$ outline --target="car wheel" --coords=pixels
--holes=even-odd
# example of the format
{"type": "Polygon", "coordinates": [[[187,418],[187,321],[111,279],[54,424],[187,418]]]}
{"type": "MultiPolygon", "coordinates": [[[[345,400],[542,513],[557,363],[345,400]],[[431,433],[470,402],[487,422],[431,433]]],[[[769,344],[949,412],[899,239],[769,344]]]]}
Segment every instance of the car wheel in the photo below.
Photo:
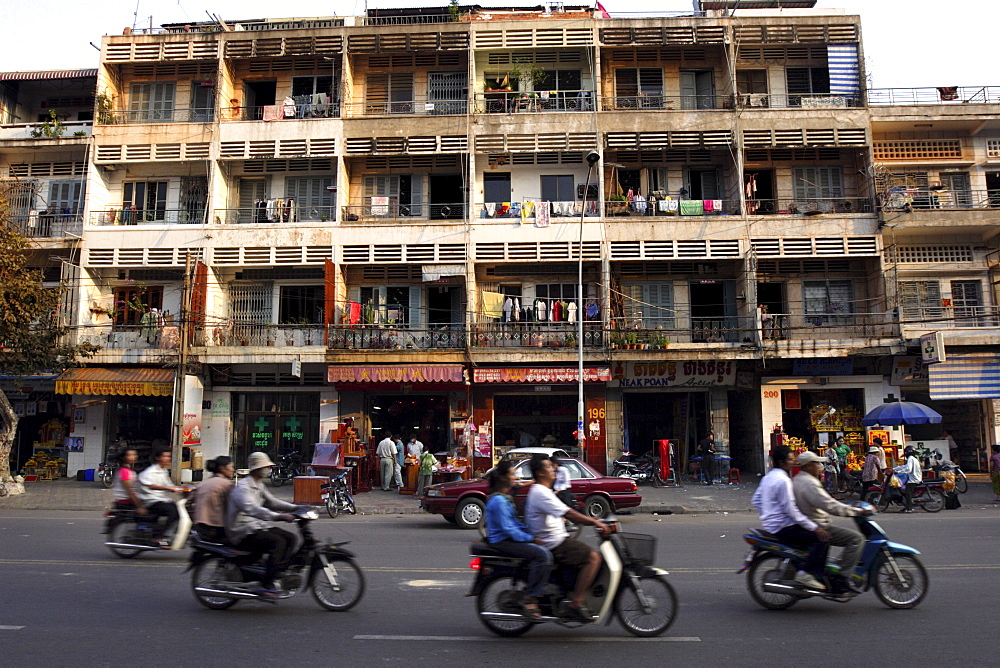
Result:
{"type": "Polygon", "coordinates": [[[484,517],[484,505],[481,500],[474,498],[470,498],[461,502],[457,508],[455,517],[457,526],[463,529],[474,529],[478,527],[482,524],[484,517]]]}
{"type": "Polygon", "coordinates": [[[591,518],[602,519],[611,513],[612,508],[610,502],[605,497],[597,495],[593,495],[586,498],[584,502],[584,514],[591,518]]]}

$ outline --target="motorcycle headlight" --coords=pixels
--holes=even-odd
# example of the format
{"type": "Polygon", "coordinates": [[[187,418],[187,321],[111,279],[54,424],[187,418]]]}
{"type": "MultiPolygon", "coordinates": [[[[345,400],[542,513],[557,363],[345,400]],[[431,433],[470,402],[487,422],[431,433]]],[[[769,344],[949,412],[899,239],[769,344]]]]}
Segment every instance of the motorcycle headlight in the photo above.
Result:
{"type": "Polygon", "coordinates": [[[432,488],[425,491],[425,495],[429,497],[443,497],[445,493],[441,490],[432,488]]]}

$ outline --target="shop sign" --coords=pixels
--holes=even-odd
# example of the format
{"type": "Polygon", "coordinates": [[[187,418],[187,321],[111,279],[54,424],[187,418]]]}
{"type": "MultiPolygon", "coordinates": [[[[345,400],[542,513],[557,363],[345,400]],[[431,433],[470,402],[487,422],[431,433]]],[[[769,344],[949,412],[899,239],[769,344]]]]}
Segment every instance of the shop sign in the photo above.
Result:
{"type": "Polygon", "coordinates": [[[946,356],[943,332],[937,331],[920,337],[920,347],[922,359],[925,364],[928,364],[946,361],[946,356]]]}
{"type": "MultiPolygon", "coordinates": [[[[543,368],[478,368],[473,370],[473,378],[475,383],[566,383],[579,381],[578,367],[547,367],[543,368]]],[[[589,367],[584,369],[584,382],[606,382],[611,380],[611,373],[609,367],[589,367]]]]}
{"type": "Polygon", "coordinates": [[[890,384],[896,386],[914,384],[925,384],[928,380],[928,371],[921,357],[915,356],[897,356],[893,358],[893,365],[890,384]]]}
{"type": "Polygon", "coordinates": [[[92,381],[58,381],[56,392],[60,394],[77,395],[106,395],[129,396],[174,396],[174,382],[146,382],[92,381]]]}
{"type": "Polygon", "coordinates": [[[182,429],[183,444],[187,446],[197,446],[201,444],[203,386],[199,378],[195,376],[188,375],[184,377],[185,388],[182,429]]]}
{"type": "Polygon", "coordinates": [[[264,416],[260,416],[251,423],[250,438],[251,443],[254,450],[266,451],[271,447],[273,439],[272,425],[270,419],[264,416]]]}
{"type": "Polygon", "coordinates": [[[328,366],[328,382],[334,383],[464,383],[463,365],[365,365],[363,366],[328,366]]]}
{"type": "Polygon", "coordinates": [[[848,357],[842,358],[827,358],[797,359],[793,360],[793,370],[792,372],[794,376],[848,376],[853,374],[853,359],[848,357]]]}
{"type": "Polygon", "coordinates": [[[732,360],[698,360],[696,361],[618,362],[614,365],[612,387],[630,388],[653,387],[705,387],[734,385],[736,380],[736,363],[732,360]]]}

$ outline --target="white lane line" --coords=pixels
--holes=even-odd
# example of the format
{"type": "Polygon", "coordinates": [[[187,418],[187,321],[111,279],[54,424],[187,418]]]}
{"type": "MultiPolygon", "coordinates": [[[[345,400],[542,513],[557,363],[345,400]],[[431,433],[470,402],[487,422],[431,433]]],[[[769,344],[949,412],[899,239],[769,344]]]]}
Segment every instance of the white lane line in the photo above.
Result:
{"type": "Polygon", "coordinates": [[[26,627],[24,626],[2,625],[0,625],[0,630],[20,630],[26,627]]]}
{"type": "Polygon", "coordinates": [[[464,581],[458,582],[454,581],[436,580],[409,580],[402,583],[411,587],[430,588],[459,587],[466,586],[468,583],[464,581]]]}
{"type": "MultiPolygon", "coordinates": [[[[520,638],[518,642],[650,642],[701,642],[700,637],[653,637],[649,638],[633,637],[586,637],[537,638],[520,638]]],[[[509,642],[508,639],[492,636],[418,636],[396,635],[354,635],[353,640],[402,641],[406,642],[413,641],[417,642],[424,641],[438,642],[447,641],[468,641],[475,642],[492,641],[509,642]]]]}

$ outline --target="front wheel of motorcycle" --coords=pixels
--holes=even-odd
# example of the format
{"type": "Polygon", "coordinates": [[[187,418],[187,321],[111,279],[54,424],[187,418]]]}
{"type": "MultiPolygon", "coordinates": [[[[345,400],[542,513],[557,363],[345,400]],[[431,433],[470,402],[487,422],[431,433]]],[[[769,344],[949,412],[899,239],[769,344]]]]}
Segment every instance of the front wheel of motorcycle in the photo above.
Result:
{"type": "Polygon", "coordinates": [[[326,509],[330,517],[335,519],[338,515],[340,510],[336,492],[331,491],[327,494],[326,503],[326,509]]]}
{"type": "Polygon", "coordinates": [[[895,563],[896,569],[887,557],[883,557],[877,565],[874,577],[874,586],[876,594],[883,603],[891,608],[902,609],[913,608],[921,602],[927,593],[928,585],[928,577],[925,569],[916,557],[910,555],[896,554],[891,558],[895,563]],[[902,577],[897,576],[897,569],[902,577]]]}
{"type": "Polygon", "coordinates": [[[930,488],[926,490],[924,499],[920,504],[923,510],[930,513],[935,513],[941,511],[945,506],[945,495],[941,490],[934,488],[930,488]]]}
{"type": "Polygon", "coordinates": [[[476,600],[477,612],[480,620],[486,628],[495,634],[502,637],[516,637],[522,635],[531,628],[532,624],[522,613],[518,600],[520,595],[523,591],[523,584],[510,577],[495,577],[483,586],[476,600]]]}
{"type": "Polygon", "coordinates": [[[281,487],[287,482],[288,478],[284,477],[284,473],[279,473],[277,469],[272,469],[272,473],[270,478],[272,487],[281,487]]]}
{"type": "Polygon", "coordinates": [[[764,584],[768,582],[775,582],[785,579],[786,566],[780,557],[773,555],[764,555],[755,559],[747,573],[747,588],[754,601],[765,608],[775,610],[787,609],[796,603],[799,599],[795,596],[784,594],[768,592],[764,590],[764,584]]]}
{"type": "Polygon", "coordinates": [[[624,477],[625,470],[623,467],[615,466],[612,472],[612,477],[624,477]]]}
{"type": "Polygon", "coordinates": [[[356,505],[353,498],[349,493],[344,493],[345,503],[345,507],[348,512],[352,515],[357,515],[356,505]]]}
{"type": "Polygon", "coordinates": [[[101,482],[105,488],[110,488],[113,486],[114,472],[110,469],[107,468],[102,471],[101,476],[101,482]]]}
{"type": "Polygon", "coordinates": [[[634,584],[641,589],[648,611],[645,611],[637,591],[633,589],[631,582],[626,582],[615,600],[615,612],[625,629],[636,636],[643,637],[658,636],[668,629],[676,618],[678,605],[676,593],[668,581],[663,576],[641,578],[634,584]]]}
{"type": "Polygon", "coordinates": [[[239,599],[208,595],[197,591],[198,588],[211,588],[218,587],[220,582],[230,581],[240,577],[236,567],[223,559],[214,556],[202,562],[196,566],[192,574],[192,591],[199,603],[208,608],[218,610],[227,609],[236,604],[239,599]]]}
{"type": "Polygon", "coordinates": [[[331,611],[346,611],[353,607],[361,598],[365,590],[365,581],[362,571],[353,561],[346,559],[330,559],[326,568],[321,567],[317,569],[312,584],[312,594],[316,601],[324,608],[331,611]],[[333,573],[329,573],[327,569],[331,569],[333,573]]]}
{"type": "Polygon", "coordinates": [[[133,535],[136,528],[136,524],[132,522],[123,520],[118,522],[110,531],[108,535],[108,547],[112,553],[121,558],[125,559],[129,559],[134,557],[144,550],[137,548],[117,547],[111,543],[133,543],[138,539],[133,535]]]}

